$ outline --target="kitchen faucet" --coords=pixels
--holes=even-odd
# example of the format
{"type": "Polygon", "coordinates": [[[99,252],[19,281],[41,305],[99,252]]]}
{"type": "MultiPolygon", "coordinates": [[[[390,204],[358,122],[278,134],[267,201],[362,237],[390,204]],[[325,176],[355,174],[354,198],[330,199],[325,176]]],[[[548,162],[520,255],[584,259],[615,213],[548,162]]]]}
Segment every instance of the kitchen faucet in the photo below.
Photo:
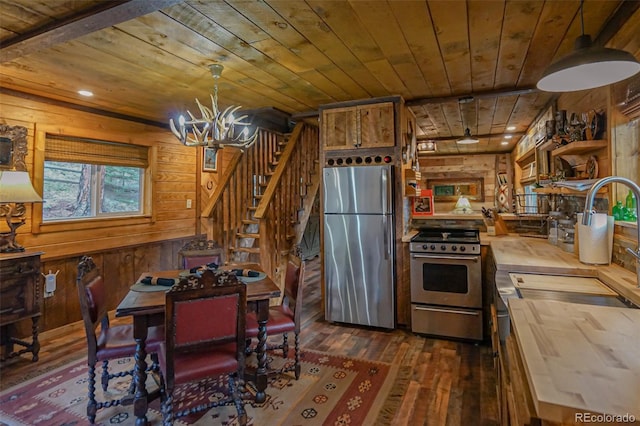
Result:
{"type": "MultiPolygon", "coordinates": [[[[582,221],[582,224],[589,227],[591,223],[591,215],[594,213],[593,206],[596,194],[600,188],[609,183],[622,183],[629,187],[635,196],[636,202],[636,218],[638,218],[640,213],[640,186],[629,179],[617,176],[609,176],[600,179],[594,183],[587,193],[582,221]]],[[[627,247],[626,251],[631,254],[636,258],[637,287],[640,288],[640,226],[637,226],[637,250],[627,247]]]]}

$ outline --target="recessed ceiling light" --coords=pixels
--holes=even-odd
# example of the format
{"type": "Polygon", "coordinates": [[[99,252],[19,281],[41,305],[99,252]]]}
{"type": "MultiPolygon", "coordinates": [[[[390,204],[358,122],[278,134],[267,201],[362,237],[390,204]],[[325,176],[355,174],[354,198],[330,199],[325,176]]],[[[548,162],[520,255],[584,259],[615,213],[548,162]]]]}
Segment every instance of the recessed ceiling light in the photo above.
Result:
{"type": "Polygon", "coordinates": [[[505,129],[508,131],[512,131],[516,130],[516,126],[509,126],[505,129]]]}
{"type": "Polygon", "coordinates": [[[511,139],[512,137],[512,135],[504,135],[504,138],[507,139],[511,139]]]}
{"type": "Polygon", "coordinates": [[[503,141],[502,140],[501,145],[508,145],[509,143],[509,141],[505,141],[507,140],[503,141]]]}
{"type": "Polygon", "coordinates": [[[79,94],[83,96],[89,97],[93,96],[93,92],[86,90],[79,90],[78,93],[79,94]]]}

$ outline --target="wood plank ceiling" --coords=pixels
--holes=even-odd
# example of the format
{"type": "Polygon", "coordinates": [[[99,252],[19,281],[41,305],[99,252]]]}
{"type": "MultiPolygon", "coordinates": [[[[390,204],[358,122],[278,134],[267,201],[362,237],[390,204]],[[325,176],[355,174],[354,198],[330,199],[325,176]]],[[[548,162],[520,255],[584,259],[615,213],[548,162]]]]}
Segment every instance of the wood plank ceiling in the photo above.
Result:
{"type": "MultiPolygon", "coordinates": [[[[494,0],[441,1],[233,0],[141,0],[104,2],[99,0],[3,0],[0,4],[0,93],[36,95],[163,124],[187,110],[196,111],[195,97],[207,104],[214,83],[206,65],[217,61],[225,66],[219,85],[219,105],[242,105],[244,109],[273,107],[297,117],[313,117],[321,104],[401,94],[418,117],[418,139],[436,139],[439,154],[508,152],[553,96],[534,89],[546,65],[571,51],[575,38],[581,33],[579,0],[554,1],[494,0]],[[478,145],[457,145],[454,140],[461,137],[466,126],[481,139],[478,145]],[[96,96],[87,99],[76,94],[79,89],[91,90],[96,96]],[[470,103],[458,102],[466,96],[474,96],[470,103]]],[[[601,44],[626,50],[640,58],[640,12],[637,1],[584,1],[584,28],[601,44]]]]}

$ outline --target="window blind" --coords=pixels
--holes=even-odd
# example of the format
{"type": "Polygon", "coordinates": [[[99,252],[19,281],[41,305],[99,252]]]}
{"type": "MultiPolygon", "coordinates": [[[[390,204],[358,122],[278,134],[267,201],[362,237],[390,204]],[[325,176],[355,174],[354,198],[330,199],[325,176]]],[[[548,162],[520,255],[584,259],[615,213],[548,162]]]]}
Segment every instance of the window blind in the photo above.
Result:
{"type": "Polygon", "coordinates": [[[45,160],[51,161],[70,162],[76,162],[88,164],[137,167],[144,168],[148,167],[148,147],[128,144],[68,136],[47,134],[45,146],[45,160]]]}

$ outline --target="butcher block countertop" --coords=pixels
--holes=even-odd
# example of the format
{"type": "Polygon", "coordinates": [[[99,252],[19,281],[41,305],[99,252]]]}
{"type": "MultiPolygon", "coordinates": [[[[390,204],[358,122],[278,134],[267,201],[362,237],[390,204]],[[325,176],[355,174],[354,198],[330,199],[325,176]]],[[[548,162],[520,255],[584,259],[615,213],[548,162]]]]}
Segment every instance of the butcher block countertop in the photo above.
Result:
{"type": "Polygon", "coordinates": [[[636,274],[617,265],[592,265],[580,263],[577,254],[566,252],[544,239],[532,238],[508,235],[510,236],[492,237],[490,241],[491,248],[498,271],[518,273],[526,273],[593,277],[597,278],[610,288],[636,305],[640,307],[640,291],[637,287],[637,279],[636,274]]]}
{"type": "Polygon", "coordinates": [[[640,417],[640,309],[617,308],[532,299],[514,299],[509,301],[509,311],[512,322],[512,333],[516,338],[529,387],[538,417],[548,421],[571,423],[576,422],[576,413],[584,413],[634,416],[637,421],[640,417]]]}

